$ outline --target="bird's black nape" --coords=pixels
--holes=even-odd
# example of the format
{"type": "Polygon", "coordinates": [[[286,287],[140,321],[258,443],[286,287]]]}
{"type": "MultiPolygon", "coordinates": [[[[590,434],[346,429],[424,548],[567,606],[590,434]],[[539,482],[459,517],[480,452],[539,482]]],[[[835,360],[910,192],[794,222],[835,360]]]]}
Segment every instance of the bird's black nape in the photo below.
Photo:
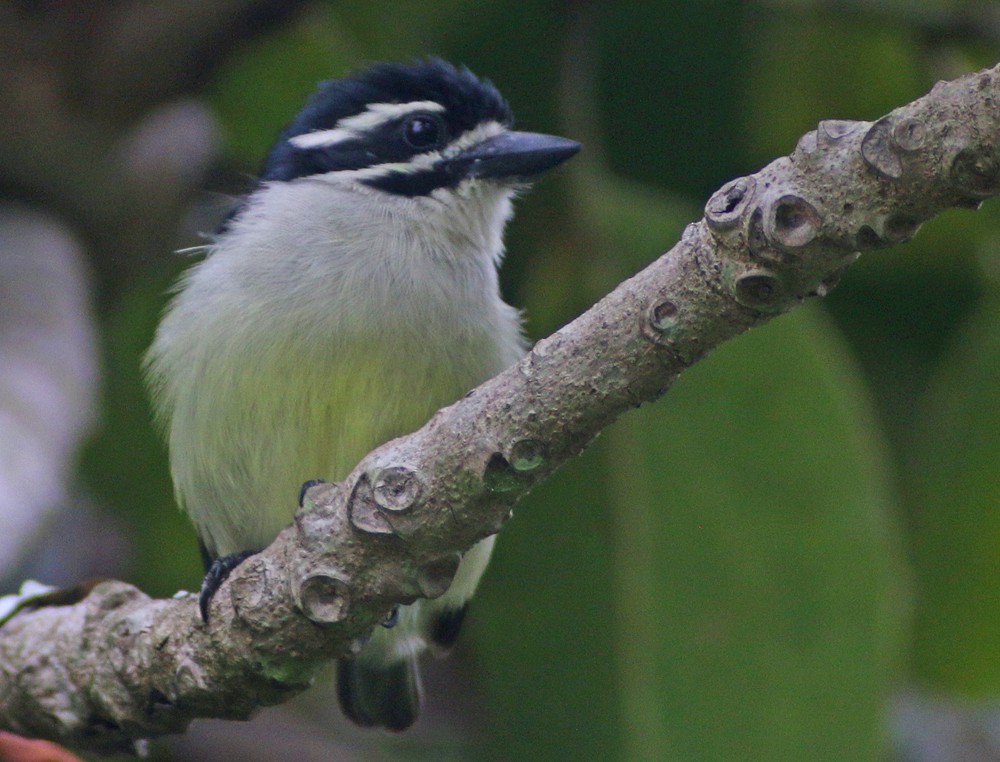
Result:
{"type": "MultiPolygon", "coordinates": [[[[346,77],[322,83],[293,121],[286,127],[266,158],[261,174],[263,181],[286,181],[301,177],[344,169],[358,169],[381,161],[376,150],[386,147],[383,140],[367,143],[363,140],[339,146],[334,150],[304,150],[293,145],[288,139],[312,132],[333,129],[341,120],[363,113],[370,104],[392,103],[399,104],[427,101],[442,105],[441,116],[450,135],[457,136],[485,122],[494,121],[509,127],[514,123],[509,105],[490,81],[480,79],[465,67],[457,67],[438,58],[429,58],[411,63],[379,63],[346,77]]],[[[387,160],[400,160],[394,156],[387,160]]]]}

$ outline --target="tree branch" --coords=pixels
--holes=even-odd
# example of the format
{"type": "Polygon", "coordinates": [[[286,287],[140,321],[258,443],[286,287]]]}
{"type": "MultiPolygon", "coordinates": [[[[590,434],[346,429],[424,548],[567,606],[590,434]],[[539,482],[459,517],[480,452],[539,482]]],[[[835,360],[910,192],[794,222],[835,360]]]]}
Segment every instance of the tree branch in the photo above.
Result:
{"type": "Polygon", "coordinates": [[[707,202],[704,219],[690,226],[672,249],[572,323],[536,345],[524,359],[435,416],[423,429],[369,453],[344,482],[313,487],[295,521],[270,547],[241,566],[216,598],[209,626],[199,623],[194,597],[155,601],[120,581],[103,584],[77,606],[19,614],[0,631],[0,726],[21,733],[94,748],[124,748],[134,739],[181,730],[193,717],[246,717],[259,705],[276,703],[305,688],[317,668],[332,657],[353,650],[394,605],[444,592],[457,566],[460,551],[501,528],[516,500],[579,451],[624,410],[662,396],[677,375],[722,342],[828,290],[859,251],[901,243],[914,235],[920,223],[951,206],[974,207],[1000,191],[1000,71],[1000,67],[935,86],[931,93],[875,122],[825,121],[801,139],[795,151],[754,174],[728,183],[707,202]]]}

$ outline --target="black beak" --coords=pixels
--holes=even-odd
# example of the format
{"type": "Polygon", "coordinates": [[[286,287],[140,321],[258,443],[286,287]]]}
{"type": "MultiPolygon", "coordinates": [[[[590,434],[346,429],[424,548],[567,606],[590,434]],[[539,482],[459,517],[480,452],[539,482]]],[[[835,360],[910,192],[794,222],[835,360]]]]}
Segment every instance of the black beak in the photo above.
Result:
{"type": "Polygon", "coordinates": [[[457,180],[476,178],[500,178],[514,180],[531,178],[554,167],[575,155],[582,147],[580,143],[564,138],[542,134],[525,132],[504,132],[469,148],[453,157],[443,160],[437,165],[457,180]]]}

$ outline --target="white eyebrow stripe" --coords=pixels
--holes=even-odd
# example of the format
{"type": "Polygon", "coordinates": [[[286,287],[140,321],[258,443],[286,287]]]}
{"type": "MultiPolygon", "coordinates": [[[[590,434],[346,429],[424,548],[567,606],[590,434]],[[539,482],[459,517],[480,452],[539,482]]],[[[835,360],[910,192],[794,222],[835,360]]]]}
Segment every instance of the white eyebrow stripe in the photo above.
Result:
{"type": "Polygon", "coordinates": [[[410,174],[433,168],[438,161],[454,157],[463,150],[504,132],[507,128],[496,121],[489,121],[467,131],[454,140],[443,151],[433,151],[415,156],[408,162],[391,162],[358,169],[336,170],[314,178],[337,182],[347,180],[363,181],[368,179],[379,178],[394,173],[410,174]]]}
{"type": "Polygon", "coordinates": [[[316,148],[326,146],[331,146],[357,137],[356,133],[349,130],[335,128],[326,130],[311,132],[289,137],[289,143],[298,148],[303,149],[316,148]]]}
{"type": "Polygon", "coordinates": [[[440,112],[446,110],[443,105],[434,101],[415,101],[406,103],[370,103],[364,112],[341,119],[333,129],[317,131],[291,137],[288,141],[297,148],[305,149],[330,146],[359,137],[363,132],[371,130],[385,123],[410,113],[425,111],[440,112]]]}
{"type": "Polygon", "coordinates": [[[407,103],[377,103],[369,104],[366,111],[340,120],[336,127],[358,132],[369,130],[382,124],[410,113],[423,111],[440,112],[446,110],[443,105],[434,101],[414,101],[407,103]]]}

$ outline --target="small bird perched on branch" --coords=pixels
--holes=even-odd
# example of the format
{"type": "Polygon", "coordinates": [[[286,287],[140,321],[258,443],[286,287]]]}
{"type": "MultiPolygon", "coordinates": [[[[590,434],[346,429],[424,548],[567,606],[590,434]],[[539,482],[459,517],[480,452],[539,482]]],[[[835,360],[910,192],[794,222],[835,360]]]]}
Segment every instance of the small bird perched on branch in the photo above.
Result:
{"type": "MultiPolygon", "coordinates": [[[[258,183],[205,248],[209,256],[186,272],[157,332],[145,364],[156,412],[167,438],[176,497],[196,527],[209,569],[200,602],[206,619],[212,595],[236,563],[268,545],[293,518],[299,486],[313,477],[340,480],[372,447],[421,426],[437,410],[519,359],[524,351],[518,312],[500,298],[497,272],[503,253],[502,231],[512,213],[511,198],[534,177],[573,156],[581,145],[560,137],[513,131],[511,109],[492,84],[436,58],[411,64],[381,63],[350,77],[323,83],[271,148],[258,183]]],[[[443,651],[454,643],[468,602],[490,557],[492,536],[466,552],[449,590],[440,597],[407,605],[375,632],[358,656],[339,662],[338,692],[345,714],[357,724],[403,730],[416,720],[421,697],[416,658],[427,646],[443,651]]]]}

